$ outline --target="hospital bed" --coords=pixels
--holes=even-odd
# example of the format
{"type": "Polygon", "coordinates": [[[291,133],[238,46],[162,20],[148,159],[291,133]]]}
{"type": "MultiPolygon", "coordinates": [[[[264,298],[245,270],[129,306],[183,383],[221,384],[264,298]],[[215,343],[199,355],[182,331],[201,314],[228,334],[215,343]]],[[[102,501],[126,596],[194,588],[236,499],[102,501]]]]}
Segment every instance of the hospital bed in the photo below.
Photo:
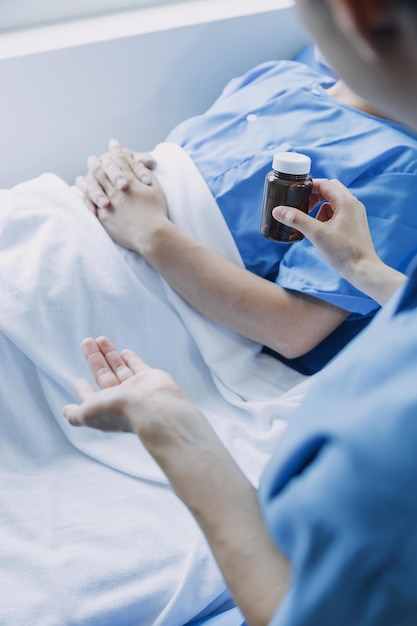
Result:
{"type": "MultiPolygon", "coordinates": [[[[178,122],[206,109],[229,80],[264,60],[295,57],[309,42],[289,1],[258,0],[254,9],[240,0],[208,0],[186,3],[187,7],[149,9],[104,20],[91,21],[88,28],[70,24],[63,32],[58,25],[44,30],[0,36],[0,82],[3,88],[0,103],[0,129],[2,160],[0,171],[0,188],[5,189],[51,171],[69,184],[84,170],[86,156],[103,152],[110,137],[117,137],[122,143],[143,150],[152,149],[178,122]]],[[[17,470],[11,461],[3,475],[3,495],[11,509],[0,513],[3,531],[0,570],[6,578],[7,597],[0,599],[0,623],[6,614],[8,626],[18,626],[20,617],[13,623],[13,598],[31,602],[33,607],[42,607],[42,580],[30,596],[26,578],[36,577],[37,559],[50,558],[53,567],[60,571],[59,554],[46,550],[45,557],[38,555],[34,546],[28,562],[14,567],[23,580],[6,576],[13,557],[11,549],[25,538],[30,548],[29,527],[23,534],[13,535],[14,506],[21,511],[30,505],[17,499],[23,481],[30,483],[43,460],[50,455],[58,470],[62,471],[71,452],[67,440],[81,453],[80,463],[87,463],[91,477],[97,469],[97,462],[114,467],[122,474],[134,476],[137,459],[137,441],[127,442],[124,459],[113,458],[105,438],[97,440],[86,431],[72,431],[59,422],[59,408],[67,400],[66,391],[84,367],[81,356],[74,358],[66,370],[59,361],[52,368],[48,352],[54,329],[42,326],[41,316],[28,320],[28,337],[14,326],[14,317],[28,294],[16,294],[11,281],[1,287],[16,298],[8,309],[3,306],[5,334],[1,348],[2,364],[16,388],[15,402],[21,402],[20,412],[27,417],[47,400],[59,427],[50,425],[45,436],[35,433],[30,443],[37,450],[32,460],[19,457],[21,465],[17,470]],[[32,398],[17,398],[19,386],[30,386],[35,379],[32,398]],[[4,528],[9,528],[10,536],[8,541],[4,528]]],[[[243,617],[224,592],[213,591],[212,613],[193,614],[192,602],[184,602],[190,612],[183,619],[172,611],[160,624],[207,626],[237,626],[243,623],[243,617]]],[[[70,622],[85,626],[151,626],[146,620],[120,621],[117,614],[109,614],[107,622],[89,606],[80,607],[79,618],[70,622]]],[[[31,614],[32,626],[65,626],[65,602],[74,602],[74,596],[60,588],[61,602],[47,619],[42,612],[31,614]]],[[[221,413],[221,403],[234,393],[233,380],[226,391],[211,389],[212,382],[207,381],[204,393],[213,392],[208,411],[221,413]]],[[[2,381],[0,407],[3,426],[16,410],[10,398],[10,386],[2,381]]],[[[63,297],[76,298],[82,282],[75,268],[72,276],[63,278],[63,297]]],[[[65,354],[77,328],[77,320],[68,318],[68,337],[63,336],[53,348],[65,354]]],[[[164,481],[150,461],[143,456],[143,473],[149,483],[164,481]]],[[[56,197],[63,206],[69,194],[53,177],[47,179],[49,187],[56,189],[56,197]]],[[[15,428],[16,449],[21,445],[31,424],[19,425],[14,421],[10,428],[15,428]]],[[[38,188],[39,211],[49,211],[50,196],[43,196],[42,178],[38,188]]],[[[251,353],[251,347],[230,337],[237,355],[251,353]]],[[[168,293],[169,303],[191,324],[195,323],[188,311],[180,311],[173,295],[168,293]]],[[[36,225],[27,209],[27,231],[18,235],[29,240],[36,225]]],[[[85,543],[73,553],[87,560],[92,547],[85,543]]],[[[38,496],[40,501],[60,492],[49,483],[48,489],[38,496]]],[[[12,198],[25,209],[25,186],[12,198]]],[[[77,481],[65,476],[66,488],[77,494],[77,481]]],[[[222,585],[210,562],[206,567],[221,591],[222,585]]],[[[52,270],[53,260],[43,259],[38,271],[52,270]]],[[[265,456],[253,459],[254,476],[265,461],[265,456]]],[[[213,348],[202,335],[200,349],[210,352],[213,348]]],[[[132,272],[147,272],[128,258],[132,272]]],[[[264,417],[272,409],[254,402],[264,417]]],[[[241,407],[236,399],[232,409],[240,419],[241,407]]],[[[2,459],[13,457],[3,443],[2,459]]],[[[65,502],[60,509],[63,517],[60,523],[65,528],[65,502]]],[[[49,548],[53,543],[46,530],[44,540],[49,548]]],[[[166,492],[165,497],[171,508],[177,506],[166,492]]],[[[293,405],[291,401],[283,408],[283,418],[293,405]]],[[[94,583],[89,580],[85,583],[87,596],[94,583]]],[[[36,303],[28,300],[28,310],[35,311],[36,303]]],[[[18,260],[9,273],[19,273],[18,260]]],[[[315,62],[310,48],[306,60],[315,62]]],[[[51,230],[59,244],[60,232],[51,230]]],[[[271,396],[276,394],[275,382],[270,388],[271,396]]],[[[80,199],[74,213],[82,210],[80,199]]],[[[91,544],[99,540],[93,532],[91,544]]],[[[94,309],[95,304],[92,292],[90,305],[94,309]]],[[[68,239],[73,226],[68,222],[68,239]]],[[[78,512],[88,520],[87,511],[78,512]]],[[[92,221],[86,228],[95,228],[92,221]]]]}

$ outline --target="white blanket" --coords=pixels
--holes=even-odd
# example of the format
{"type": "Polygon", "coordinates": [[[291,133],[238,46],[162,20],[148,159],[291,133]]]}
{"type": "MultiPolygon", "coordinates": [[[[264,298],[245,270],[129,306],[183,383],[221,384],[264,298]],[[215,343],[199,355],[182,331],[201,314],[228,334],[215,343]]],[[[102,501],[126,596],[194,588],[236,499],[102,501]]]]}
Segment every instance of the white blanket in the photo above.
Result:
{"type": "MultiPolygon", "coordinates": [[[[246,474],[255,484],[292,411],[311,382],[260,351],[260,346],[220,327],[201,316],[176,295],[140,257],[115,245],[74,189],[50,173],[0,193],[0,481],[0,623],[9,626],[108,625],[114,626],[183,625],[202,611],[219,607],[228,598],[225,586],[198,527],[166,483],[166,479],[134,435],[110,434],[70,427],[61,416],[62,405],[75,400],[73,382],[80,376],[90,377],[78,344],[86,336],[108,335],[119,349],[130,347],[150,364],[169,371],[187,395],[201,408],[246,474]]],[[[242,262],[212,195],[188,156],[177,146],[162,144],[155,149],[158,176],[166,193],[171,220],[238,264],[242,262]]]]}

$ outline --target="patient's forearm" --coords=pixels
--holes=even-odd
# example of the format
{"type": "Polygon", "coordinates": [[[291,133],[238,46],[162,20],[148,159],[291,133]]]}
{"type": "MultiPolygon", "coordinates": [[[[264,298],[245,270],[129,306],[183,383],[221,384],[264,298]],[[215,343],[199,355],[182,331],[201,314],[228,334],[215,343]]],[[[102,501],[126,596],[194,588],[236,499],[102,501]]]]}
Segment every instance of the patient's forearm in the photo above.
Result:
{"type": "Polygon", "coordinates": [[[296,292],[292,292],[257,276],[217,254],[184,233],[167,220],[154,232],[151,239],[137,249],[148,261],[189,304],[214,321],[275,350],[289,358],[294,358],[312,349],[338,326],[347,316],[347,312],[317,299],[296,292]]]}
{"type": "MultiPolygon", "coordinates": [[[[347,316],[347,312],[318,299],[284,289],[251,273],[214,252],[180,230],[168,218],[168,209],[162,189],[156,179],[149,185],[144,184],[134,175],[121,146],[110,148],[110,158],[95,159],[95,165],[90,163],[93,177],[102,187],[107,194],[110,205],[98,211],[98,217],[109,234],[120,244],[141,254],[170,285],[194,308],[216,322],[242,335],[271,348],[288,358],[294,358],[306,353],[317,345],[333,331],[347,316]],[[105,169],[114,168],[116,162],[128,182],[128,187],[124,192],[117,189],[109,180],[117,174],[106,176],[105,169]]],[[[147,175],[152,179],[148,170],[147,175]]]]}
{"type": "Polygon", "coordinates": [[[228,587],[250,626],[267,626],[287,589],[288,565],[286,560],[271,541],[266,530],[255,489],[241,472],[209,426],[205,421],[194,420],[195,426],[181,428],[181,419],[176,419],[174,427],[167,436],[167,428],[162,426],[163,434],[154,430],[151,438],[142,435],[142,440],[166,473],[175,491],[191,511],[204,533],[222,572],[228,587]]]}

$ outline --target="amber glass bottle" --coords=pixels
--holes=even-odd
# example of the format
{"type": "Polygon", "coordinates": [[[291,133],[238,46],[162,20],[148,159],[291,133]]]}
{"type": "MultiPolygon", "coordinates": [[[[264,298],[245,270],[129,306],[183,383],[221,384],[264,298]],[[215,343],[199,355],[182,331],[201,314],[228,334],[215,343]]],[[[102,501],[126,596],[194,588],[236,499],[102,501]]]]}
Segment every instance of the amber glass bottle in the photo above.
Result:
{"type": "Polygon", "coordinates": [[[280,242],[289,243],[301,240],[304,236],[297,230],[282,224],[274,219],[272,215],[273,208],[280,205],[292,206],[306,213],[308,212],[312,188],[312,180],[310,176],[311,160],[308,156],[294,152],[281,152],[274,155],[272,169],[267,175],[265,181],[260,227],[260,233],[266,238],[280,242]]]}

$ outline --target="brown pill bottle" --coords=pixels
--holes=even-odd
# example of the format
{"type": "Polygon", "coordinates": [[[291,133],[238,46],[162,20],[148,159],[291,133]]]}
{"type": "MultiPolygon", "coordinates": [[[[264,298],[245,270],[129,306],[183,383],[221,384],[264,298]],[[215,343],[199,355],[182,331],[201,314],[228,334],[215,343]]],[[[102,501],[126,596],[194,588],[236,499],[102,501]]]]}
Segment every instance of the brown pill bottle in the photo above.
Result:
{"type": "Polygon", "coordinates": [[[268,239],[284,243],[290,243],[301,240],[304,236],[297,230],[282,224],[273,218],[272,211],[276,206],[283,205],[292,206],[308,214],[313,182],[310,176],[311,160],[307,155],[294,152],[282,152],[274,154],[272,169],[266,176],[264,190],[260,226],[260,233],[268,239]]]}

